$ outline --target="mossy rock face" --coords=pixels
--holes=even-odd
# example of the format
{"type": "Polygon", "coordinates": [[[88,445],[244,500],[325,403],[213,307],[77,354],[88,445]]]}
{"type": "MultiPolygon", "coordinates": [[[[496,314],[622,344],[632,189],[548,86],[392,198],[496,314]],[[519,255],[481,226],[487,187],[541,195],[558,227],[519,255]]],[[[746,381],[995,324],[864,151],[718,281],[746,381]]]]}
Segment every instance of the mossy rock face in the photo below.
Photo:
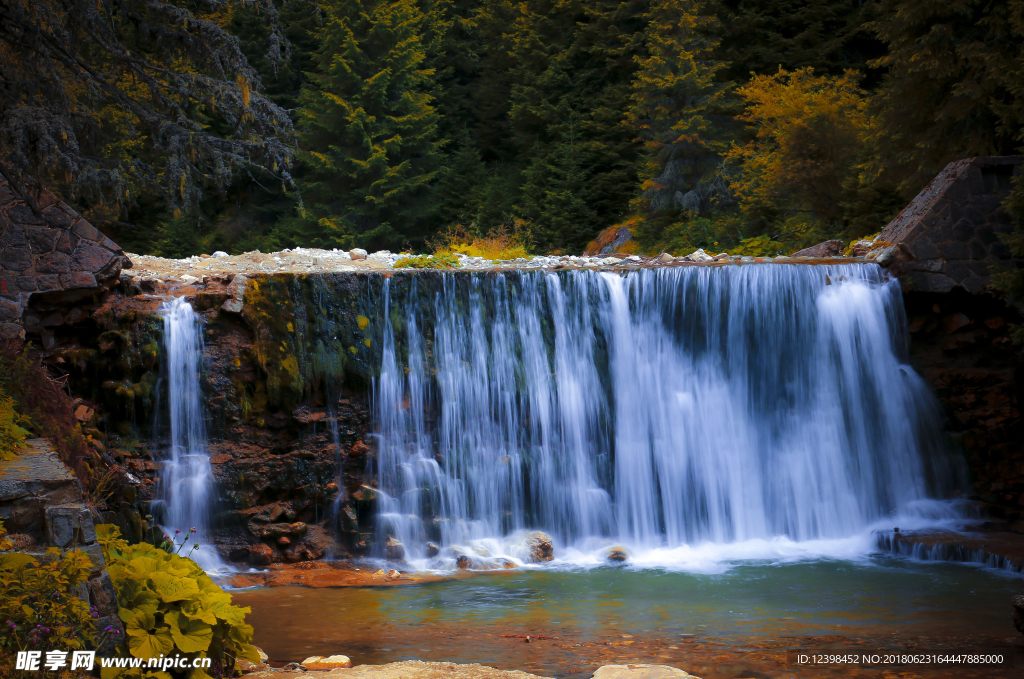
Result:
{"type": "MultiPolygon", "coordinates": [[[[376,360],[374,355],[380,331],[373,302],[384,278],[379,275],[325,274],[310,275],[277,274],[253,276],[245,291],[242,318],[253,332],[254,342],[246,357],[259,367],[265,376],[266,406],[289,411],[315,393],[336,390],[347,380],[361,386],[369,383],[376,360]]],[[[259,412],[260,387],[249,389],[250,411],[259,412]]]]}
{"type": "Polygon", "coordinates": [[[161,367],[161,344],[163,332],[163,319],[156,313],[129,308],[100,308],[91,316],[96,330],[80,334],[80,343],[60,350],[53,357],[69,373],[73,381],[72,390],[77,395],[103,404],[110,428],[117,428],[120,421],[136,422],[148,420],[156,400],[156,388],[161,367]]]}

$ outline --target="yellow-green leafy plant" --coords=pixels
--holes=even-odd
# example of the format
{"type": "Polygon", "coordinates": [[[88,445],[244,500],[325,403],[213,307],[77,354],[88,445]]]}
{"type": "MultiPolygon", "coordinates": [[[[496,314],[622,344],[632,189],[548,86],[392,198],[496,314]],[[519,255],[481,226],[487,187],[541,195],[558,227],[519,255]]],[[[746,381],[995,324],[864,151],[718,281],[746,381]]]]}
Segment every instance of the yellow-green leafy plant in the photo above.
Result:
{"type": "MultiPolygon", "coordinates": [[[[119,616],[125,625],[128,653],[137,658],[148,658],[184,656],[191,659],[210,658],[212,675],[229,676],[237,658],[259,663],[258,653],[251,643],[253,630],[244,620],[250,609],[232,605],[232,596],[225,592],[192,560],[149,544],[128,545],[115,525],[105,524],[96,526],[97,537],[107,562],[107,569],[118,596],[119,616]]],[[[145,668],[103,670],[103,679],[118,676],[164,679],[186,676],[190,679],[205,679],[211,674],[203,669],[190,667],[186,670],[159,671],[145,668]]]]}
{"type": "Polygon", "coordinates": [[[450,269],[459,268],[460,264],[457,257],[452,252],[438,252],[431,256],[427,255],[420,255],[403,257],[396,262],[395,268],[432,269],[450,269]]]}
{"type": "MultiPolygon", "coordinates": [[[[90,560],[84,552],[73,550],[63,552],[52,547],[43,558],[16,552],[0,553],[0,668],[14,668],[14,656],[18,651],[35,650],[41,651],[81,649],[94,646],[94,619],[99,614],[73,593],[89,576],[91,569],[90,560]]],[[[11,544],[0,522],[0,549],[9,551],[11,544]]]]}
{"type": "Polygon", "coordinates": [[[31,433],[20,425],[28,423],[27,419],[16,411],[14,400],[0,389],[0,459],[5,460],[13,459],[24,446],[24,442],[31,433]]]}

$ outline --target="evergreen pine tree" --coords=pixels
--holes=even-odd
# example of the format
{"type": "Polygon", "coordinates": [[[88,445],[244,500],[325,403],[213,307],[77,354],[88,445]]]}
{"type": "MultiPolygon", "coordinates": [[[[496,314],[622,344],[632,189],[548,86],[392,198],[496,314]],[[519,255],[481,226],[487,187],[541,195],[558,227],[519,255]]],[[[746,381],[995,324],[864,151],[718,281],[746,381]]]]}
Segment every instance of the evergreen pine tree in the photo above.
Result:
{"type": "Polygon", "coordinates": [[[302,245],[335,246],[397,247],[422,236],[421,220],[426,210],[424,196],[438,165],[437,116],[427,89],[433,72],[422,67],[427,54],[421,40],[423,16],[413,0],[338,0],[326,6],[327,19],[316,61],[318,67],[301,93],[299,117],[302,171],[299,181],[304,203],[303,215],[289,225],[289,235],[302,245]]]}
{"type": "Polygon", "coordinates": [[[636,69],[634,58],[640,46],[641,10],[645,3],[640,0],[600,0],[585,3],[580,0],[530,0],[522,3],[513,30],[512,54],[516,64],[511,81],[509,117],[516,154],[528,168],[517,204],[519,215],[533,222],[536,241],[541,248],[553,247],[570,251],[579,250],[604,227],[625,217],[636,186],[637,148],[628,127],[623,122],[623,113],[629,102],[631,80],[636,69]],[[579,214],[565,215],[549,200],[552,187],[547,185],[549,168],[566,167],[565,159],[572,155],[575,170],[559,174],[573,178],[579,200],[572,203],[588,207],[579,214]],[[573,224],[565,234],[555,224],[573,224]]]}
{"type": "Polygon", "coordinates": [[[873,63],[888,72],[874,100],[873,111],[879,122],[872,144],[872,158],[861,168],[865,183],[897,185],[906,202],[949,162],[967,156],[1012,153],[1020,142],[1020,132],[1024,123],[1024,90],[1019,72],[1024,63],[1024,29],[1020,17],[1024,10],[1021,0],[949,0],[940,3],[929,0],[885,0],[880,6],[880,18],[870,26],[888,47],[888,54],[873,63]]]}
{"type": "Polygon", "coordinates": [[[810,67],[818,75],[841,75],[849,69],[864,71],[869,60],[880,56],[885,48],[863,25],[866,19],[874,10],[875,3],[846,0],[720,0],[718,11],[720,19],[718,33],[721,38],[719,57],[725,62],[726,69],[723,75],[729,80],[744,81],[752,74],[772,75],[780,69],[795,70],[810,67]]]}
{"type": "MultiPolygon", "coordinates": [[[[720,182],[715,181],[715,174],[726,146],[724,139],[727,132],[729,103],[725,97],[728,85],[715,80],[724,65],[713,58],[715,41],[712,35],[718,21],[699,0],[667,0],[652,5],[645,17],[647,22],[644,34],[647,54],[637,58],[639,68],[633,84],[633,100],[628,112],[629,123],[645,147],[642,194],[637,206],[644,212],[687,212],[696,215],[726,197],[720,182]]],[[[665,220],[653,219],[644,225],[657,231],[665,220]]],[[[646,240],[658,240],[658,233],[647,233],[646,240]]]]}

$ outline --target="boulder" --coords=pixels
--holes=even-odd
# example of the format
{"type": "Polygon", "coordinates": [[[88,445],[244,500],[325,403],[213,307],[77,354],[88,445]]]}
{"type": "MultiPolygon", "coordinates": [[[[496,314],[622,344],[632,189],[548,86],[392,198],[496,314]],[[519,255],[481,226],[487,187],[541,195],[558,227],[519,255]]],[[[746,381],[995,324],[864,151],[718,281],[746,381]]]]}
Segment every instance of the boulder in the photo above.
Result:
{"type": "Polygon", "coordinates": [[[258,544],[249,549],[248,557],[251,564],[257,566],[266,566],[281,560],[279,555],[275,552],[273,548],[265,544],[258,544]]]}
{"type": "Polygon", "coordinates": [[[367,259],[368,255],[367,251],[361,248],[354,248],[348,252],[352,260],[363,260],[367,259]]]}
{"type": "Polygon", "coordinates": [[[843,251],[843,242],[840,240],[829,240],[807,248],[798,251],[792,254],[793,257],[811,257],[816,258],[840,256],[843,251]]]}
{"type": "Polygon", "coordinates": [[[291,539],[296,539],[305,535],[308,529],[307,525],[302,522],[296,522],[290,524],[284,523],[259,524],[254,522],[250,522],[249,527],[249,531],[258,539],[266,541],[277,541],[284,536],[291,539]]]}
{"type": "Polygon", "coordinates": [[[427,557],[432,558],[436,556],[440,553],[440,547],[436,544],[432,542],[428,542],[425,548],[427,557]]]}
{"type": "Polygon", "coordinates": [[[401,561],[405,559],[405,548],[401,541],[392,536],[389,536],[386,543],[384,551],[386,559],[390,560],[401,561]]]}
{"type": "Polygon", "coordinates": [[[675,257],[667,253],[662,253],[657,259],[658,262],[664,264],[672,262],[675,260],[675,257]]]}
{"type": "Polygon", "coordinates": [[[551,537],[545,533],[539,531],[528,534],[526,544],[529,556],[528,561],[532,563],[537,563],[551,561],[553,558],[553,547],[551,537]]]}
{"type": "Polygon", "coordinates": [[[714,261],[714,258],[706,253],[703,249],[699,249],[685,257],[686,260],[697,263],[704,263],[714,261]]]}
{"type": "Polygon", "coordinates": [[[1014,609],[1012,620],[1016,629],[1024,635],[1024,595],[1015,595],[1011,600],[1011,604],[1014,609]]]}
{"type": "Polygon", "coordinates": [[[469,556],[465,555],[459,555],[456,560],[456,567],[460,570],[470,570],[472,567],[472,561],[469,556]]]}
{"type": "Polygon", "coordinates": [[[625,562],[629,557],[628,552],[623,546],[614,546],[607,552],[607,560],[611,562],[625,562]]]}
{"type": "Polygon", "coordinates": [[[874,240],[860,240],[853,244],[850,249],[850,254],[855,257],[864,257],[871,251],[874,244],[874,240]]]}
{"type": "Polygon", "coordinates": [[[680,669],[665,665],[635,664],[625,665],[608,665],[600,667],[593,675],[593,679],[700,679],[680,669]]]}
{"type": "Polygon", "coordinates": [[[349,657],[344,655],[321,656],[312,656],[305,659],[300,663],[310,671],[316,671],[331,670],[339,668],[348,668],[352,667],[352,663],[349,657]]]}

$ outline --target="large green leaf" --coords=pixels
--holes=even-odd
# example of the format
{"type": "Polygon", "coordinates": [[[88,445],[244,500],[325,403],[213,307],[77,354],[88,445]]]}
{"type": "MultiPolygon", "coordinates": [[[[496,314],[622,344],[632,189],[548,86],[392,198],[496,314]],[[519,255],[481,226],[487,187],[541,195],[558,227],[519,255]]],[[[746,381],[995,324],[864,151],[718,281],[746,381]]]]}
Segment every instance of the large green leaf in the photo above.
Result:
{"type": "Polygon", "coordinates": [[[173,649],[174,645],[169,628],[162,625],[159,628],[154,614],[144,611],[139,611],[133,615],[126,625],[126,633],[128,637],[128,646],[133,656],[141,658],[153,658],[166,655],[173,649]]]}
{"type": "MultiPolygon", "coordinates": [[[[156,593],[148,588],[144,580],[126,580],[121,582],[117,592],[119,605],[124,609],[129,609],[133,612],[138,611],[143,611],[155,614],[159,608],[160,600],[156,593]]],[[[130,614],[127,618],[122,615],[122,620],[127,623],[131,616],[130,614]]]]}
{"type": "Polygon", "coordinates": [[[236,644],[236,657],[243,659],[256,664],[261,664],[261,659],[259,653],[254,645],[246,643],[244,644],[236,644]]]}
{"type": "Polygon", "coordinates": [[[245,615],[247,611],[238,607],[231,605],[229,601],[218,599],[209,604],[208,608],[221,620],[231,625],[241,624],[244,623],[245,615]]]}
{"type": "Polygon", "coordinates": [[[178,649],[185,653],[194,653],[207,650],[213,637],[213,630],[211,626],[201,620],[191,620],[184,613],[174,612],[166,615],[165,619],[170,626],[171,636],[178,649]]]}
{"type": "Polygon", "coordinates": [[[218,621],[215,613],[206,606],[204,601],[197,598],[182,604],[181,612],[191,620],[201,620],[210,625],[216,625],[218,621]]]}
{"type": "Polygon", "coordinates": [[[200,591],[195,580],[188,578],[176,576],[165,572],[157,572],[150,576],[156,592],[162,600],[166,602],[190,599],[200,591]]]}

